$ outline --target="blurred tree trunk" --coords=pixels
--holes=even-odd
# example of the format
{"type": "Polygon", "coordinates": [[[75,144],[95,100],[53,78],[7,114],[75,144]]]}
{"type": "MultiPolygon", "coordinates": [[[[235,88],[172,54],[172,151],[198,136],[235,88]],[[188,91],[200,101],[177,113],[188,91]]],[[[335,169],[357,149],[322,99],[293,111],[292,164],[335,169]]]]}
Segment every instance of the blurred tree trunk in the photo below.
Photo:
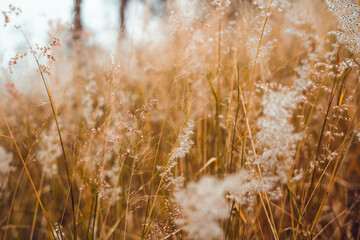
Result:
{"type": "Polygon", "coordinates": [[[73,36],[74,40],[78,40],[81,36],[82,29],[81,14],[81,6],[82,0],[75,0],[75,7],[74,11],[75,15],[74,24],[74,29],[73,36]]]}
{"type": "Polygon", "coordinates": [[[123,35],[125,31],[125,14],[126,6],[128,2],[128,0],[120,0],[120,35],[123,35]]]}
{"type": "MultiPolygon", "coordinates": [[[[74,69],[75,77],[75,79],[83,79],[83,76],[86,76],[87,68],[87,64],[86,57],[84,57],[87,52],[84,48],[85,44],[84,46],[82,35],[83,31],[83,27],[81,15],[82,5],[83,1],[81,0],[75,0],[74,3],[75,3],[74,8],[74,25],[73,34],[72,51],[74,62],[75,71],[74,69]]],[[[74,81],[80,84],[86,84],[82,81],[74,81]]]]}

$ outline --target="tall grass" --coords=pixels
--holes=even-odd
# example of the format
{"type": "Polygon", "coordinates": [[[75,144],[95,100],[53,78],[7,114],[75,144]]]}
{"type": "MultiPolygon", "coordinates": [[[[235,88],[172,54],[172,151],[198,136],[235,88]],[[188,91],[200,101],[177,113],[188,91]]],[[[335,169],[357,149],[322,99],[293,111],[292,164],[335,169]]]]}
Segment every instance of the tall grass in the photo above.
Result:
{"type": "MultiPolygon", "coordinates": [[[[3,69],[1,94],[0,147],[0,239],[318,239],[360,239],[359,195],[360,115],[359,3],[351,0],[316,1],[221,1],[205,2],[193,0],[184,5],[168,3],[167,12],[162,18],[161,28],[142,43],[134,43],[130,35],[121,38],[110,54],[101,45],[91,45],[83,35],[76,40],[71,37],[71,25],[63,26],[51,33],[48,45],[42,46],[27,40],[26,29],[17,26],[26,46],[9,61],[10,69],[3,69]],[[30,85],[30,91],[23,90],[30,85]]],[[[11,19],[22,11],[12,6],[3,13],[6,27],[11,27],[11,19]]]]}

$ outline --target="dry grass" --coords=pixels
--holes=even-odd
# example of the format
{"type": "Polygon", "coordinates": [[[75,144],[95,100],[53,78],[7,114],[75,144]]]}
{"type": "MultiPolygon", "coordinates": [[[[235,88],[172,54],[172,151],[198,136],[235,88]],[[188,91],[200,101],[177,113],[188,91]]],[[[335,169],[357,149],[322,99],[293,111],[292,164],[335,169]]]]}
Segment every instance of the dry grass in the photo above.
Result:
{"type": "MultiPolygon", "coordinates": [[[[125,36],[118,41],[111,56],[99,46],[92,46],[84,39],[73,42],[69,29],[57,29],[46,48],[28,41],[27,48],[10,61],[12,76],[6,68],[2,78],[7,82],[1,90],[0,148],[0,239],[180,239],[353,239],[359,239],[360,139],[359,55],[356,51],[356,37],[339,28],[336,16],[329,11],[326,3],[306,0],[302,1],[260,1],[257,5],[246,2],[189,2],[185,9],[169,4],[173,12],[164,18],[161,40],[137,44],[125,36]],[[355,39],[355,44],[342,42],[328,32],[338,30],[355,39]],[[26,61],[36,63],[36,69],[25,66],[26,61]],[[19,72],[25,73],[26,79],[19,79],[19,72]]],[[[6,25],[12,24],[7,12],[6,25]]]]}

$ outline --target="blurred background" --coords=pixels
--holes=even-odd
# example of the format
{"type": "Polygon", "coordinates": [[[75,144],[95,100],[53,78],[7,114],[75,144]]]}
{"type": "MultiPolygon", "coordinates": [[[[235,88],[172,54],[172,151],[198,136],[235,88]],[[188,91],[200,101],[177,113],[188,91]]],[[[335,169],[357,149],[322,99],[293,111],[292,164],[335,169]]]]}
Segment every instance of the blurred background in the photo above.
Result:
{"type": "Polygon", "coordinates": [[[7,67],[9,59],[15,56],[17,51],[27,47],[25,40],[20,31],[14,28],[14,25],[21,26],[26,35],[32,43],[37,43],[40,45],[45,45],[58,26],[68,23],[74,24],[74,31],[83,30],[82,37],[86,39],[89,44],[100,46],[106,50],[110,50],[115,44],[119,37],[127,36],[134,44],[144,44],[151,39],[152,41],[158,38],[162,22],[160,15],[161,10],[165,8],[165,4],[164,0],[152,0],[144,2],[140,1],[120,0],[64,0],[60,1],[56,0],[35,0],[31,1],[23,0],[2,0],[0,3],[0,11],[8,11],[10,5],[21,8],[21,13],[17,16],[10,16],[10,24],[6,27],[0,28],[0,52],[1,66],[7,67]]]}

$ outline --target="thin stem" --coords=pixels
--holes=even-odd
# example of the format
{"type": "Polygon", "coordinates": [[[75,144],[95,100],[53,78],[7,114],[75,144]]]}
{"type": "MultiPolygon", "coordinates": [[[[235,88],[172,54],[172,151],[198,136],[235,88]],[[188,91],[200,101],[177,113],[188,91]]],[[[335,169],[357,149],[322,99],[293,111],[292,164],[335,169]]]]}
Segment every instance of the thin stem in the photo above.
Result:
{"type": "Polygon", "coordinates": [[[96,236],[95,231],[95,225],[96,219],[97,207],[98,201],[97,197],[98,199],[98,194],[96,194],[95,199],[94,215],[93,225],[92,240],[93,240],[96,238],[95,234],[96,236]]]}
{"type": "Polygon", "coordinates": [[[31,176],[29,172],[25,162],[23,158],[19,148],[13,135],[6,118],[3,111],[2,107],[0,105],[0,111],[3,118],[6,124],[7,128],[15,146],[16,150],[17,151],[20,158],[31,183],[33,189],[36,195],[38,201],[40,205],[43,212],[44,216],[46,220],[50,231],[54,239],[56,240],[55,236],[53,232],[53,229],[47,215],[39,196],[33,181],[31,176]]]}
{"type": "Polygon", "coordinates": [[[22,33],[28,44],[32,54],[35,60],[40,74],[48,96],[52,111],[56,125],[59,138],[63,155],[66,170],[68,183],[70,190],[72,205],[73,222],[74,234],[74,238],[72,239],[76,240],[77,238],[76,229],[75,210],[74,203],[73,190],[72,183],[70,180],[69,168],[68,167],[66,154],[60,129],[57,118],[56,113],[55,107],[53,102],[49,86],[47,81],[41,69],[40,64],[37,57],[34,52],[32,46],[30,42],[23,31],[20,29],[22,33]]]}

